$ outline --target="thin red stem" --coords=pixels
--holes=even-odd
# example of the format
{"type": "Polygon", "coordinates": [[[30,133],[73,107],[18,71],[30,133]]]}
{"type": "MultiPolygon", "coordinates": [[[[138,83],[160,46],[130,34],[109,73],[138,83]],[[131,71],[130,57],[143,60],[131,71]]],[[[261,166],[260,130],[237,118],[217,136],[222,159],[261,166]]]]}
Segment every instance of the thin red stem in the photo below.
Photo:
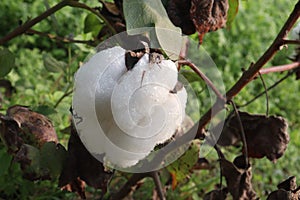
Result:
{"type": "Polygon", "coordinates": [[[275,72],[279,72],[288,71],[292,69],[294,69],[300,66],[300,62],[296,62],[292,63],[284,65],[277,66],[266,68],[259,70],[259,73],[262,74],[266,74],[275,72]]]}
{"type": "Polygon", "coordinates": [[[187,60],[179,60],[178,63],[180,65],[186,65],[190,67],[202,80],[204,80],[207,85],[212,89],[219,99],[224,101],[225,104],[226,100],[223,95],[215,86],[209,78],[203,73],[199,69],[195,64],[187,60]]]}

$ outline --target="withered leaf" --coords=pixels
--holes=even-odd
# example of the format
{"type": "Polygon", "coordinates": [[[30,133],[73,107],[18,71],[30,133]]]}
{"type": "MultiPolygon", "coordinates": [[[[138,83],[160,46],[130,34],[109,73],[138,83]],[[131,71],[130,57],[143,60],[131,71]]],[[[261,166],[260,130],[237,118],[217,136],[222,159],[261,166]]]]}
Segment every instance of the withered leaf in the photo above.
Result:
{"type": "Polygon", "coordinates": [[[271,192],[268,197],[267,200],[298,200],[300,197],[300,190],[299,186],[297,189],[296,178],[295,176],[292,176],[277,185],[278,190],[271,192]]]}
{"type": "Polygon", "coordinates": [[[206,169],[207,170],[211,168],[210,164],[208,160],[206,158],[202,157],[203,158],[199,158],[197,162],[194,166],[193,169],[198,170],[202,170],[206,169]]]}
{"type": "Polygon", "coordinates": [[[9,117],[4,115],[0,115],[0,122],[1,120],[0,127],[0,133],[2,142],[6,145],[7,148],[9,153],[14,153],[18,151],[24,142],[20,135],[22,131],[15,120],[9,117]]]}
{"type": "Polygon", "coordinates": [[[26,136],[27,141],[24,142],[35,146],[35,144],[39,147],[41,147],[44,143],[53,141],[53,142],[57,143],[58,141],[56,133],[54,128],[50,120],[46,117],[45,116],[30,110],[29,108],[22,106],[16,105],[9,108],[8,108],[7,112],[7,116],[10,117],[16,121],[21,129],[22,129],[24,134],[25,135],[21,136],[24,139],[26,136]]]}
{"type": "Polygon", "coordinates": [[[15,90],[15,89],[12,85],[10,81],[5,79],[0,79],[0,87],[4,88],[5,90],[5,94],[4,92],[5,97],[10,98],[12,94],[15,90]]]}
{"type": "Polygon", "coordinates": [[[219,189],[213,190],[209,192],[204,195],[203,200],[226,200],[228,191],[227,192],[227,188],[223,188],[222,190],[219,189]]]}
{"type": "Polygon", "coordinates": [[[243,157],[237,157],[233,163],[225,159],[220,159],[221,165],[221,170],[226,180],[227,184],[228,190],[233,197],[234,200],[243,199],[256,199],[256,194],[252,186],[251,179],[252,177],[251,166],[245,166],[245,164],[243,161],[243,157]]]}
{"type": "Polygon", "coordinates": [[[183,33],[187,35],[193,34],[196,30],[195,31],[195,26],[191,18],[190,13],[191,4],[191,0],[171,0],[173,1],[168,1],[167,10],[168,15],[173,24],[181,28],[183,33]]]}
{"type": "Polygon", "coordinates": [[[15,155],[14,157],[14,161],[19,163],[21,167],[23,173],[23,177],[26,179],[33,181],[38,180],[47,180],[51,179],[51,178],[48,173],[44,174],[41,170],[40,161],[40,154],[39,149],[33,146],[27,144],[23,144],[20,149],[15,155]]]}
{"type": "MultiPolygon", "coordinates": [[[[75,184],[76,185],[78,181],[78,178],[83,181],[87,184],[95,188],[102,190],[102,194],[105,194],[107,190],[107,185],[113,173],[111,172],[105,171],[103,164],[91,155],[84,146],[79,137],[74,126],[72,124],[71,129],[71,134],[68,145],[68,153],[65,165],[59,179],[59,187],[63,188],[67,185],[71,186],[75,184]]],[[[75,191],[79,193],[83,191],[81,191],[75,191]]]]}
{"type": "MultiPolygon", "coordinates": [[[[274,162],[283,155],[287,147],[290,138],[287,132],[288,124],[284,118],[275,116],[255,115],[244,112],[239,112],[239,113],[244,130],[248,149],[248,156],[254,158],[261,158],[265,156],[270,160],[274,162]]],[[[235,116],[231,116],[226,120],[224,128],[219,139],[218,144],[222,146],[234,145],[240,141],[240,128],[238,118],[235,116]]]]}
{"type": "Polygon", "coordinates": [[[288,191],[281,189],[274,191],[271,193],[269,195],[267,199],[268,200],[298,200],[298,198],[294,196],[294,194],[290,191],[288,191]]]}
{"type": "Polygon", "coordinates": [[[190,10],[191,18],[193,21],[199,36],[199,43],[201,44],[204,36],[207,32],[211,31],[215,31],[220,28],[222,28],[226,25],[227,17],[227,12],[229,7],[228,4],[228,0],[191,0],[191,8],[190,10]]]}
{"type": "Polygon", "coordinates": [[[60,188],[63,190],[64,190],[77,193],[82,199],[86,199],[85,190],[85,182],[83,181],[79,178],[78,178],[74,180],[70,183],[60,188]]]}
{"type": "Polygon", "coordinates": [[[292,176],[290,177],[284,181],[278,184],[277,187],[279,189],[283,189],[288,191],[295,190],[297,188],[296,177],[294,176],[292,176]]]}

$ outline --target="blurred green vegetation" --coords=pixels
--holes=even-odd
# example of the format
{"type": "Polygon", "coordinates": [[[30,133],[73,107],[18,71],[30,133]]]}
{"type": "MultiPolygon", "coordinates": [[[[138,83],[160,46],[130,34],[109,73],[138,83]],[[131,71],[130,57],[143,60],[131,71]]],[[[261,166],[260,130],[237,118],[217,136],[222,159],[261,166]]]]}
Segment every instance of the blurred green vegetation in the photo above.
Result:
{"type": "MultiPolygon", "coordinates": [[[[16,90],[10,98],[3,97],[1,104],[2,114],[9,106],[17,104],[26,105],[48,116],[54,124],[61,143],[66,146],[69,135],[62,131],[70,125],[70,115],[69,110],[71,103],[71,94],[61,100],[61,98],[72,90],[73,76],[79,65],[88,54],[92,48],[82,44],[70,44],[58,42],[42,36],[24,34],[4,44],[16,57],[15,67],[5,78],[11,81],[16,90]],[[58,61],[63,63],[60,70],[52,70],[44,66],[43,55],[50,55],[58,61]]],[[[203,47],[212,58],[221,72],[226,89],[230,88],[242,74],[242,69],[248,67],[251,62],[255,62],[269,46],[277,34],[292,10],[296,0],[268,0],[246,1],[241,0],[239,12],[230,29],[225,29],[207,34],[204,39],[203,47]]],[[[300,126],[300,114],[299,91],[300,83],[292,76],[269,92],[270,102],[270,114],[281,115],[288,120],[291,140],[285,155],[274,164],[264,158],[259,160],[250,160],[253,164],[253,184],[259,196],[263,197],[271,191],[276,189],[278,183],[288,177],[294,175],[300,170],[298,153],[300,146],[299,130],[300,126]]],[[[5,148],[0,144],[0,198],[9,199],[74,199],[77,195],[61,191],[57,186],[57,180],[31,182],[23,179],[18,165],[11,162],[12,158],[6,152],[5,148]]],[[[69,7],[65,7],[50,17],[33,27],[35,30],[65,37],[71,37],[83,39],[91,39],[92,33],[84,33],[84,21],[89,12],[69,7]]],[[[34,1],[35,0],[14,1],[2,0],[0,4],[0,17],[1,21],[0,38],[7,34],[21,23],[33,18],[58,2],[54,0],[34,1]]],[[[185,199],[190,196],[193,200],[200,199],[202,195],[215,187],[219,180],[219,166],[216,153],[212,151],[208,156],[213,169],[194,172],[189,179],[177,187],[174,191],[168,189],[168,199],[185,199]]],[[[264,90],[259,78],[252,82],[234,99],[238,105],[243,105],[264,90]]],[[[251,104],[240,109],[252,113],[266,113],[266,98],[263,96],[251,104]]],[[[293,48],[283,48],[267,66],[274,66],[288,63],[288,57],[292,52],[293,48]]],[[[134,194],[136,199],[151,198],[153,186],[151,179],[146,179],[144,185],[134,194]]],[[[263,75],[266,85],[270,86],[286,74],[286,72],[263,75]]],[[[233,159],[239,149],[232,148],[222,149],[227,157],[233,159]]],[[[84,1],[91,6],[98,5],[97,1],[84,1]]],[[[87,188],[92,193],[96,191],[91,188],[87,188]]],[[[194,35],[190,37],[198,37],[194,35]]]]}

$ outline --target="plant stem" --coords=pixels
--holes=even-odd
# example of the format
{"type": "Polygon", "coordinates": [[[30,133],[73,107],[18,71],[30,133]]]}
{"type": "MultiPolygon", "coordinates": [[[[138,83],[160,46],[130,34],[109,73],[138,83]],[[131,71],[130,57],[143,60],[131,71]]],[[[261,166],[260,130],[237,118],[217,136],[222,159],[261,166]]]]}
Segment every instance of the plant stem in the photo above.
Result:
{"type": "Polygon", "coordinates": [[[110,30],[113,35],[117,34],[116,30],[114,28],[106,18],[99,12],[93,8],[90,7],[85,4],[81,3],[77,1],[70,1],[68,5],[72,7],[81,8],[87,10],[91,12],[101,19],[101,20],[105,21],[104,22],[110,30]]]}
{"type": "Polygon", "coordinates": [[[64,0],[47,10],[45,12],[31,20],[30,20],[23,24],[18,27],[11,32],[7,34],[7,35],[0,39],[0,45],[2,45],[12,39],[22,34],[23,34],[36,24],[43,20],[54,13],[66,6],[68,6],[85,9],[91,12],[103,20],[108,27],[111,31],[112,34],[116,34],[116,31],[106,18],[99,12],[96,10],[84,4],[79,2],[76,0],[64,0]]]}
{"type": "Polygon", "coordinates": [[[54,13],[59,10],[66,6],[67,6],[70,1],[71,0],[63,0],[63,1],[57,4],[40,15],[31,20],[26,22],[15,29],[11,32],[7,34],[7,35],[0,39],[0,45],[2,45],[15,37],[24,33],[33,26],[41,21],[54,13]]]}
{"type": "Polygon", "coordinates": [[[179,60],[178,63],[180,65],[186,65],[190,67],[202,80],[204,80],[207,85],[211,88],[220,100],[224,101],[225,104],[226,101],[224,97],[214,85],[211,81],[205,74],[201,72],[197,66],[193,63],[187,60],[179,60]]]}
{"type": "Polygon", "coordinates": [[[281,72],[290,70],[296,68],[300,66],[300,62],[295,62],[293,63],[292,63],[284,65],[276,66],[263,69],[259,70],[259,73],[262,74],[266,74],[274,72],[281,72]]]}
{"type": "Polygon", "coordinates": [[[26,31],[26,33],[31,34],[36,34],[43,37],[47,37],[47,38],[66,43],[79,43],[86,44],[91,46],[95,46],[95,42],[92,40],[76,40],[69,38],[62,37],[47,33],[44,33],[36,30],[30,29],[26,31]]]}

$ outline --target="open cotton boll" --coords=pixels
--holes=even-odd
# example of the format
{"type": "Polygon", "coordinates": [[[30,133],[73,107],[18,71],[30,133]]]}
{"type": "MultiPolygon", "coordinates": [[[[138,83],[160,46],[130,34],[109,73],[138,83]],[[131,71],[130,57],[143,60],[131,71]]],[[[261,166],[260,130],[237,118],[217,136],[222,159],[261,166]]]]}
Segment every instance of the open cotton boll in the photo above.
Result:
{"type": "MultiPolygon", "coordinates": [[[[97,116],[103,130],[108,131],[111,124],[112,115],[111,108],[111,97],[114,87],[123,74],[127,71],[125,66],[125,62],[124,58],[125,54],[125,50],[120,47],[116,47],[100,52],[105,55],[103,66],[105,66],[105,68],[98,78],[96,96],[95,102],[98,115],[97,116]]],[[[98,58],[98,62],[100,63],[103,61],[98,58]]]]}
{"type": "Polygon", "coordinates": [[[80,67],[75,76],[75,82],[72,106],[73,110],[73,120],[79,136],[85,146],[91,153],[96,155],[104,153],[104,145],[105,141],[103,131],[99,124],[98,117],[111,115],[112,117],[110,106],[110,97],[113,89],[103,90],[101,95],[98,95],[97,89],[98,85],[103,83],[115,85],[116,80],[120,78],[122,74],[126,71],[124,58],[125,50],[120,47],[114,47],[97,53],[90,58],[84,65],[80,67]],[[108,78],[103,75],[104,80],[99,80],[99,77],[106,71],[104,70],[114,71],[107,74],[112,74],[112,78],[108,78]],[[96,116],[101,112],[101,116],[96,116]],[[100,109],[99,113],[96,109],[100,109]]]}
{"type": "MultiPolygon", "coordinates": [[[[123,75],[115,87],[112,96],[112,111],[115,123],[124,133],[119,132],[119,134],[115,131],[108,136],[113,143],[120,145],[127,151],[150,153],[156,145],[162,143],[171,138],[177,128],[181,123],[185,115],[185,109],[186,95],[181,95],[182,100],[175,94],[169,92],[176,86],[178,73],[176,66],[173,61],[162,60],[162,63],[149,63],[149,58],[146,53],[140,60],[131,71],[129,71],[123,75]]],[[[185,91],[184,87],[181,91],[185,91]]]]}
{"type": "Polygon", "coordinates": [[[127,70],[125,63],[125,50],[120,47],[114,47],[101,51],[96,54],[78,70],[75,79],[75,90],[73,98],[73,117],[77,131],[82,141],[88,150],[95,156],[104,155],[104,161],[105,163],[118,168],[125,168],[133,166],[146,157],[153,150],[155,146],[166,141],[171,138],[184,119],[187,96],[186,91],[184,87],[175,94],[170,92],[175,86],[178,80],[178,74],[176,66],[171,60],[163,60],[158,63],[149,62],[149,54],[145,54],[131,70],[127,70]]]}

